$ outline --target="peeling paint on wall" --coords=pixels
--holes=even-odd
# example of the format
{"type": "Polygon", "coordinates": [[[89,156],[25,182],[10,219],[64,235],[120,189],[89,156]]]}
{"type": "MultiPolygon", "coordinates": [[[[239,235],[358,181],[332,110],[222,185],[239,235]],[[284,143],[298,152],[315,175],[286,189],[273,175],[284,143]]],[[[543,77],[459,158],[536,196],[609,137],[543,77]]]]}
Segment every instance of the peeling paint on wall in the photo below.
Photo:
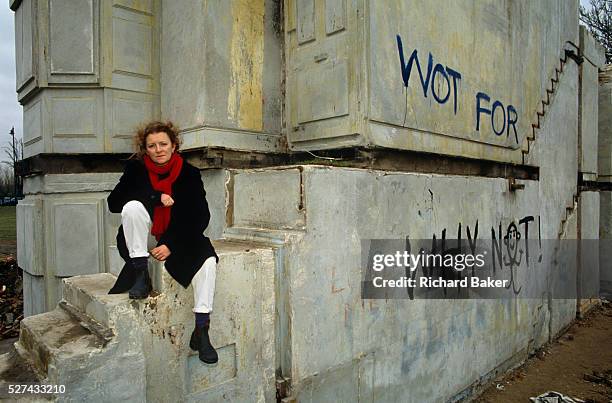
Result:
{"type": "Polygon", "coordinates": [[[263,130],[263,102],[262,91],[264,44],[264,0],[234,0],[232,4],[232,14],[233,20],[230,59],[231,72],[230,87],[227,108],[229,118],[238,121],[240,128],[250,130],[259,131],[263,130]]]}

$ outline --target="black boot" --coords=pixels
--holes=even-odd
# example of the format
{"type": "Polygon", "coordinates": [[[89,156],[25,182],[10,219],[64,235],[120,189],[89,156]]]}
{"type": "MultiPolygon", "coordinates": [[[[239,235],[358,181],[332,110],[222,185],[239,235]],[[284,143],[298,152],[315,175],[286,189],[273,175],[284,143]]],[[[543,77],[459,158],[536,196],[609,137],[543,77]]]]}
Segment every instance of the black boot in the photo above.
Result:
{"type": "Polygon", "coordinates": [[[199,351],[199,359],[203,362],[207,364],[214,364],[218,362],[218,355],[216,351],[210,342],[208,332],[210,327],[206,326],[196,327],[192,333],[190,341],[190,349],[199,351]]]}
{"type": "Polygon", "coordinates": [[[129,299],[142,299],[147,298],[152,288],[151,286],[151,282],[148,271],[148,257],[139,257],[137,258],[133,258],[131,259],[133,267],[138,273],[137,277],[133,285],[129,291],[129,299]]]}

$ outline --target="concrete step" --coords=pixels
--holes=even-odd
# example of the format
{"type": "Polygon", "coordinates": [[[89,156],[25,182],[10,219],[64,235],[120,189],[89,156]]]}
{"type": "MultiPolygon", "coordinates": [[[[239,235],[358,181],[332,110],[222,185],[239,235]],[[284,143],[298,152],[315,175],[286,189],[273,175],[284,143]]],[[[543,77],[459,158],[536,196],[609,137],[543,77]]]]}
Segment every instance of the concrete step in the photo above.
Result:
{"type": "Polygon", "coordinates": [[[127,293],[123,294],[115,294],[109,295],[108,292],[116,280],[115,276],[109,273],[101,273],[97,274],[76,276],[69,278],[63,280],[62,288],[63,300],[78,310],[103,326],[109,328],[116,328],[115,319],[119,312],[125,308],[129,307],[130,301],[127,293]]]}
{"type": "Polygon", "coordinates": [[[26,357],[33,366],[34,370],[43,378],[47,378],[49,367],[65,366],[69,362],[79,358],[86,359],[96,350],[103,348],[106,343],[104,339],[91,332],[67,312],[60,308],[49,312],[25,318],[21,321],[21,328],[19,340],[16,347],[20,353],[26,357]]]}
{"type": "Polygon", "coordinates": [[[15,348],[14,344],[19,338],[4,339],[0,341],[0,401],[6,402],[21,401],[46,401],[51,400],[49,396],[41,396],[41,394],[35,394],[27,392],[20,394],[18,399],[14,393],[9,393],[9,385],[20,385],[40,382],[41,380],[33,370],[28,362],[22,358],[15,348]]]}
{"type": "Polygon", "coordinates": [[[111,342],[90,329],[90,325],[58,306],[54,311],[28,317],[22,320],[19,340],[15,345],[16,350],[23,359],[28,362],[42,383],[64,385],[66,392],[53,397],[58,401],[127,401],[144,402],[146,397],[146,374],[144,357],[140,348],[131,346],[114,338],[111,342]]]}
{"type": "Polygon", "coordinates": [[[211,320],[210,337],[219,354],[219,363],[212,368],[200,361],[196,352],[189,349],[189,340],[193,326],[193,287],[183,288],[159,265],[151,270],[152,277],[159,277],[159,291],[142,300],[130,300],[127,294],[107,295],[116,278],[107,273],[71,277],[62,281],[63,298],[55,311],[29,317],[23,321],[18,350],[36,369],[41,379],[50,383],[66,385],[66,390],[79,391],[69,397],[64,396],[67,401],[219,401],[228,396],[237,401],[272,401],[275,395],[274,372],[276,363],[275,328],[275,268],[278,259],[275,252],[279,248],[252,241],[216,241],[214,245],[220,258],[217,272],[214,310],[211,320]]]}
{"type": "Polygon", "coordinates": [[[147,330],[144,334],[144,355],[147,359],[147,400],[152,402],[181,401],[273,401],[275,397],[276,334],[275,325],[276,296],[274,287],[276,260],[275,248],[255,242],[233,241],[213,241],[219,260],[216,277],[214,304],[209,333],[212,345],[217,349],[219,361],[216,366],[210,367],[200,361],[197,354],[189,348],[189,339],[194,326],[193,305],[193,290],[191,286],[186,289],[173,280],[165,270],[160,270],[159,277],[159,294],[148,298],[146,302],[140,303],[142,322],[147,324],[147,330]],[[173,376],[168,377],[168,368],[174,368],[173,376]]]}

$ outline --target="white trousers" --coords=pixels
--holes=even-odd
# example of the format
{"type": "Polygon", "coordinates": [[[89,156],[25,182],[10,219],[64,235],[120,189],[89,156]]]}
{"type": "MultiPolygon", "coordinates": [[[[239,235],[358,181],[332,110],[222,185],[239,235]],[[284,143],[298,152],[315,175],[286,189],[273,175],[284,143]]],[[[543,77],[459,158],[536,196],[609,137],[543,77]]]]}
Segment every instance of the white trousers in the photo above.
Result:
{"type": "MultiPolygon", "coordinates": [[[[146,209],[142,203],[138,201],[132,200],[125,204],[121,212],[123,229],[130,258],[143,257],[149,257],[149,248],[151,249],[156,246],[155,238],[150,234],[152,223],[150,217],[146,209]]],[[[205,261],[193,278],[191,283],[194,291],[194,305],[193,312],[202,313],[207,313],[212,312],[215,287],[216,271],[216,260],[213,255],[205,261]]]]}

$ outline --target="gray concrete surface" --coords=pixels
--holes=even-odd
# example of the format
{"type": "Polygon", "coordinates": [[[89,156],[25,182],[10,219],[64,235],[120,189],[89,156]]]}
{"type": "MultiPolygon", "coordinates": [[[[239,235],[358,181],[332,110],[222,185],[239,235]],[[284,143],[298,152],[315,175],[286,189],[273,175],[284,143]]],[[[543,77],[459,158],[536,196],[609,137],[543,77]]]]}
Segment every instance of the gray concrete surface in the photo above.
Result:
{"type": "Polygon", "coordinates": [[[51,174],[35,176],[24,181],[24,192],[27,196],[17,205],[17,235],[18,241],[17,256],[20,266],[24,271],[24,286],[26,290],[24,301],[24,310],[25,316],[41,313],[53,309],[61,297],[61,279],[72,275],[100,273],[108,271],[117,272],[121,265],[115,245],[116,229],[120,223],[115,217],[111,217],[107,212],[106,197],[118,180],[120,174],[51,174]]]}
{"type": "Polygon", "coordinates": [[[234,0],[227,2],[190,1],[186,2],[162,2],[161,89],[162,99],[161,118],[173,120],[184,129],[183,138],[185,149],[213,146],[245,150],[276,151],[280,149],[281,112],[283,100],[281,96],[281,57],[280,10],[278,1],[267,0],[243,1],[234,0]]]}
{"type": "Polygon", "coordinates": [[[606,65],[599,74],[598,108],[599,106],[598,120],[599,140],[598,144],[599,150],[598,155],[599,181],[612,182],[612,65],[606,65]]]}
{"type": "MultiPolygon", "coordinates": [[[[578,119],[578,67],[570,64],[558,89],[556,100],[549,110],[531,154],[532,163],[540,167],[540,181],[524,181],[525,189],[511,192],[505,179],[417,174],[331,167],[304,166],[299,177],[290,169],[240,170],[231,193],[235,204],[261,212],[260,207],[248,201],[257,200],[262,191],[272,193],[279,176],[284,173],[287,191],[280,195],[289,208],[295,204],[291,190],[301,186],[305,221],[302,235],[286,248],[284,306],[286,310],[289,359],[282,363],[282,374],[291,378],[294,395],[299,400],[323,401],[341,396],[340,401],[367,399],[379,401],[399,401],[409,396],[408,401],[442,401],[453,398],[507,365],[520,362],[529,353],[561,331],[576,316],[576,299],[550,300],[546,297],[552,290],[545,284],[530,284],[532,295],[542,295],[541,299],[522,299],[503,301],[376,300],[366,301],[360,298],[361,240],[378,238],[411,239],[430,238],[434,233],[440,238],[443,228],[453,234],[460,223],[474,230],[477,221],[482,239],[490,239],[491,231],[530,216],[539,222],[542,240],[577,239],[578,204],[573,200],[578,193],[574,177],[578,169],[577,137],[578,119]],[[430,381],[434,375],[445,383],[430,381]],[[241,181],[252,186],[240,186],[241,181]]],[[[599,224],[589,216],[597,195],[580,200],[585,215],[580,230],[586,234],[597,234],[599,224]]],[[[253,237],[262,238],[262,228],[278,228],[277,218],[263,213],[257,217],[259,230],[251,232],[253,237]]],[[[567,278],[575,282],[575,265],[568,264],[567,278]]],[[[236,228],[228,228],[226,236],[236,236],[236,228]]],[[[242,237],[253,225],[245,221],[242,237]]],[[[545,262],[554,262],[555,255],[543,256],[545,262]]],[[[551,265],[543,276],[555,276],[551,265]]],[[[268,230],[272,238],[276,231],[268,230]]]]}
{"type": "Polygon", "coordinates": [[[98,2],[94,0],[83,1],[82,7],[75,8],[68,2],[59,1],[46,3],[26,0],[10,4],[15,16],[18,97],[24,108],[24,157],[44,153],[83,153],[128,152],[132,150],[131,136],[136,126],[159,115],[159,44],[158,20],[160,13],[158,1],[137,2],[120,0],[98,2]],[[82,33],[75,37],[72,32],[82,33]]]}
{"type": "MultiPolygon", "coordinates": [[[[598,163],[599,175],[598,180],[607,183],[612,182],[612,65],[606,65],[599,74],[599,112],[598,119],[599,141],[598,163]]],[[[600,231],[599,236],[602,240],[600,251],[600,281],[602,293],[612,299],[612,257],[612,192],[608,191],[604,191],[600,193],[600,231]]]]}
{"type": "Polygon", "coordinates": [[[288,139],[292,149],[309,150],[364,145],[415,150],[505,161],[520,161],[520,150],[530,133],[552,77],[566,48],[578,49],[577,1],[565,2],[561,8],[554,2],[495,4],[483,5],[477,1],[445,6],[443,13],[428,2],[391,2],[382,7],[374,3],[350,2],[325,2],[334,5],[328,9],[323,3],[291,1],[286,9],[287,55],[287,95],[288,139]],[[329,18],[340,21],[338,30],[327,31],[329,18]],[[479,93],[486,94],[479,106],[487,111],[478,110],[479,93]],[[304,102],[304,97],[318,99],[316,103],[304,102]],[[403,43],[401,52],[397,40],[398,35],[403,43]],[[408,62],[413,54],[414,58],[411,70],[408,62]],[[422,80],[418,74],[417,62],[422,72],[422,80]],[[401,53],[405,68],[401,68],[401,53]]]}
{"type": "MultiPolygon", "coordinates": [[[[504,179],[482,179],[305,166],[301,178],[294,178],[292,187],[304,183],[306,223],[302,236],[293,239],[285,251],[285,281],[286,315],[291,319],[285,332],[289,337],[290,362],[282,364],[283,374],[291,377],[297,399],[320,401],[343,395],[342,401],[357,400],[374,394],[379,401],[397,401],[402,396],[410,396],[410,401],[429,401],[450,398],[506,361],[518,361],[566,326],[575,315],[576,300],[558,301],[519,299],[514,301],[452,301],[360,300],[360,274],[361,240],[369,238],[426,238],[445,229],[454,232],[459,222],[474,229],[477,220],[483,239],[490,238],[490,230],[500,223],[504,227],[528,215],[541,219],[543,239],[556,239],[561,219],[565,219],[565,208],[552,209],[540,199],[542,193],[572,192],[574,188],[556,180],[558,175],[544,177],[538,182],[526,182],[526,190],[511,194],[504,179]],[[424,382],[428,372],[449,380],[447,389],[441,390],[438,382],[424,382]],[[461,372],[464,376],[455,378],[451,374],[461,372]]],[[[262,189],[282,172],[288,181],[292,177],[290,169],[241,171],[244,181],[262,182],[262,189]]],[[[234,187],[234,200],[250,200],[256,195],[260,187],[234,187]]],[[[576,214],[574,210],[568,216],[564,236],[576,238],[576,214]]],[[[590,234],[597,231],[597,225],[585,220],[583,224],[590,234]]],[[[229,228],[225,235],[235,237],[237,228],[229,228]]],[[[259,230],[251,232],[253,237],[263,238],[259,230]]],[[[563,170],[562,163],[560,158],[555,168],[563,170]]],[[[540,291],[544,297],[549,290],[543,287],[540,291]]],[[[547,158],[554,154],[550,151],[540,157],[547,158]]],[[[242,236],[250,231],[244,227],[242,236]]],[[[267,230],[273,237],[274,230],[267,230]]]]}
{"type": "Polygon", "coordinates": [[[138,301],[128,299],[127,294],[107,295],[116,278],[110,273],[76,276],[63,281],[63,304],[52,311],[28,317],[23,320],[17,351],[33,365],[41,381],[65,385],[67,393],[58,396],[57,401],[94,401],[107,402],[122,400],[158,402],[177,401],[215,401],[226,399],[237,401],[273,401],[275,397],[274,298],[275,273],[274,250],[250,244],[221,242],[215,244],[220,259],[216,285],[214,312],[211,316],[210,337],[219,354],[219,363],[213,367],[203,364],[188,345],[193,325],[193,289],[179,286],[160,266],[160,288],[149,298],[138,301]],[[107,341],[99,335],[109,333],[113,335],[107,341]],[[82,315],[76,318],[65,306],[82,315]]]}
{"type": "Polygon", "coordinates": [[[580,45],[581,49],[580,53],[584,57],[584,61],[581,67],[580,105],[583,118],[580,122],[581,146],[580,167],[580,171],[587,180],[597,180],[598,166],[598,112],[600,108],[598,100],[599,96],[598,73],[599,68],[605,65],[604,51],[602,46],[596,42],[583,25],[580,28],[580,45]]]}
{"type": "Polygon", "coordinates": [[[609,299],[612,299],[612,266],[610,262],[612,262],[612,192],[601,192],[600,197],[600,212],[601,210],[600,225],[600,260],[599,264],[600,268],[600,274],[599,272],[601,292],[609,299]]]}
{"type": "MultiPolygon", "coordinates": [[[[118,174],[37,175],[25,179],[26,198],[17,206],[18,258],[24,270],[25,312],[23,344],[51,380],[71,382],[82,393],[127,395],[131,391],[120,378],[115,389],[91,389],[95,379],[126,373],[129,359],[140,369],[135,389],[149,400],[275,401],[275,375],[290,379],[290,395],[300,401],[441,401],[468,396],[494,374],[515,364],[567,326],[576,314],[576,299],[552,300],[550,281],[581,281],[568,263],[539,272],[538,282],[524,285],[534,298],[505,300],[362,300],[360,276],[362,240],[379,238],[418,239],[478,226],[480,240],[533,216],[543,240],[574,239],[580,236],[610,237],[610,192],[579,194],[577,173],[604,181],[610,180],[610,78],[605,72],[594,85],[602,53],[577,25],[577,1],[449,4],[442,11],[426,2],[295,1],[212,2],[90,1],[76,11],[63,2],[22,1],[10,3],[16,12],[18,98],[24,104],[25,157],[43,153],[127,152],[134,125],[154,117],[173,119],[181,127],[184,149],[215,147],[249,151],[313,150],[357,146],[391,148],[538,166],[539,181],[521,181],[523,190],[510,191],[507,179],[383,171],[309,165],[258,169],[209,170],[202,172],[212,216],[208,236],[249,242],[222,245],[212,337],[222,361],[215,370],[203,367],[187,346],[192,323],[190,290],[178,287],[158,264],[150,267],[160,294],[144,302],[129,302],[125,296],[107,296],[102,293],[121,265],[114,239],[119,219],[107,211],[103,200],[119,178],[118,174]],[[117,335],[106,347],[77,347],[94,339],[71,318],[54,308],[63,288],[67,302],[117,335]],[[564,66],[543,117],[537,118],[556,69],[564,66]],[[407,61],[416,50],[425,82],[432,59],[429,81],[422,83],[414,60],[408,81],[407,61]],[[566,50],[579,51],[586,61],[580,66],[571,59],[561,62],[566,50]],[[67,41],[65,27],[84,34],[67,41]],[[73,331],[74,346],[59,342],[73,331]],[[67,276],[88,273],[94,276],[62,281],[67,276]],[[538,124],[536,139],[528,140],[534,123],[538,124]],[[592,104],[598,91],[599,109],[592,104]]],[[[606,258],[601,258],[601,285],[612,284],[606,258]]],[[[562,250],[542,251],[543,263],[554,262],[562,250]]]]}

